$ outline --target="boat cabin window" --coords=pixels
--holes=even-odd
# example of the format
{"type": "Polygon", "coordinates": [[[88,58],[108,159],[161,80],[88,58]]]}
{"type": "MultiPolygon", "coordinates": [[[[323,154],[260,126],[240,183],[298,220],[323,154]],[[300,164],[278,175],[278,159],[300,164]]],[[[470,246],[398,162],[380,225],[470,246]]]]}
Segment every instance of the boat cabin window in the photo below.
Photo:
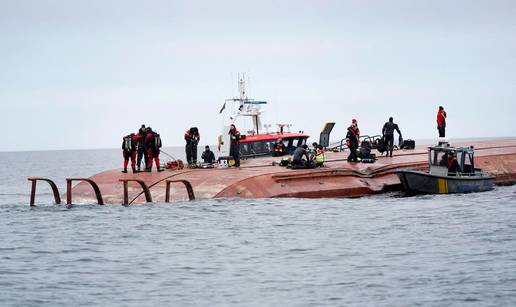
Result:
{"type": "Polygon", "coordinates": [[[299,147],[306,144],[306,138],[298,138],[297,141],[297,146],[295,147],[299,147]]]}
{"type": "Polygon", "coordinates": [[[474,163],[473,152],[463,152],[462,167],[462,169],[463,173],[470,174],[474,174],[474,163]]]}
{"type": "Polygon", "coordinates": [[[430,150],[429,155],[429,160],[430,165],[448,167],[448,159],[449,155],[447,151],[442,151],[430,150]]]}
{"type": "MultiPolygon", "coordinates": [[[[268,155],[272,153],[276,140],[267,140],[269,141],[246,142],[241,143],[240,148],[240,153],[242,157],[250,157],[268,155]]],[[[293,153],[297,147],[306,144],[306,137],[301,137],[297,138],[286,138],[282,140],[286,148],[286,152],[289,154],[293,153]]]]}
{"type": "Polygon", "coordinates": [[[243,156],[257,156],[270,154],[272,152],[274,141],[260,141],[258,142],[241,143],[240,150],[240,154],[243,156]]]}

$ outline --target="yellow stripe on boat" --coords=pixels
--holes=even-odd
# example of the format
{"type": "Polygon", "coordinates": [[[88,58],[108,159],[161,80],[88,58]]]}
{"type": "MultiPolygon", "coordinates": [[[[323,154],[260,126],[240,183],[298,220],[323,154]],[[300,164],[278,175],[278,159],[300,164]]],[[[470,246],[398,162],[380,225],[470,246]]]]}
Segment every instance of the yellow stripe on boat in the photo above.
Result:
{"type": "Polygon", "coordinates": [[[442,194],[446,194],[448,193],[448,189],[447,180],[445,179],[438,179],[438,185],[439,193],[442,194]]]}

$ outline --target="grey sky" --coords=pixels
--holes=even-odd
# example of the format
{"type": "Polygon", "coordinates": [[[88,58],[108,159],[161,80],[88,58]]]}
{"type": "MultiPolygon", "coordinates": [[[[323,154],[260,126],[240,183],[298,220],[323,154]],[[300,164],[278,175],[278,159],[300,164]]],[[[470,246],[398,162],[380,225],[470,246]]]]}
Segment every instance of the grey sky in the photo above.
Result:
{"type": "Polygon", "coordinates": [[[236,74],[244,71],[250,78],[250,94],[255,98],[268,100],[271,104],[266,108],[265,123],[292,122],[294,126],[316,137],[326,120],[337,121],[332,139],[342,138],[351,118],[357,118],[363,134],[377,134],[388,117],[394,116],[406,138],[431,138],[437,135],[435,117],[437,107],[442,104],[448,112],[448,135],[452,137],[516,136],[516,92],[516,1],[146,1],[0,1],[0,127],[5,134],[0,150],[22,150],[118,147],[122,136],[137,129],[142,122],[160,131],[165,145],[183,145],[183,132],[193,124],[200,128],[203,143],[214,144],[221,128],[218,112],[224,100],[236,95],[236,74]]]}

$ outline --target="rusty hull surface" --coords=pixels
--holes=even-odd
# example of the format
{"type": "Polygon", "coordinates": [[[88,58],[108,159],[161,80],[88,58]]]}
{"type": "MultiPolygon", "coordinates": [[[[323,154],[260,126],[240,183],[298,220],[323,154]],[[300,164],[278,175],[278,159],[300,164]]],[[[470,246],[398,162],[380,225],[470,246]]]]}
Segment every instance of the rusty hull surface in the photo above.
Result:
{"type": "MultiPolygon", "coordinates": [[[[402,189],[395,171],[399,169],[424,169],[428,167],[426,146],[417,146],[415,150],[404,150],[396,151],[393,158],[381,157],[373,164],[357,163],[349,163],[345,160],[349,152],[327,153],[327,161],[324,168],[304,170],[294,170],[272,165],[273,161],[279,162],[279,158],[268,157],[243,161],[240,168],[188,169],[177,171],[168,170],[158,173],[121,173],[119,169],[102,172],[91,177],[99,186],[106,204],[121,204],[123,200],[123,186],[119,179],[124,178],[135,178],[144,180],[149,187],[154,202],[165,202],[165,179],[177,180],[182,179],[188,180],[192,185],[197,199],[210,198],[230,198],[234,197],[247,198],[293,197],[314,198],[339,197],[356,197],[402,189]]],[[[499,140],[453,143],[452,146],[467,146],[474,145],[476,150],[476,167],[481,168],[495,176],[497,184],[516,184],[516,139],[499,140]]],[[[80,183],[73,188],[73,203],[88,202],[95,202],[95,196],[90,186],[86,183],[80,183]]],[[[135,204],[145,203],[145,199],[140,186],[136,183],[129,183],[129,202],[135,204]]],[[[174,182],[171,186],[171,201],[187,200],[188,198],[184,184],[174,182]]]]}

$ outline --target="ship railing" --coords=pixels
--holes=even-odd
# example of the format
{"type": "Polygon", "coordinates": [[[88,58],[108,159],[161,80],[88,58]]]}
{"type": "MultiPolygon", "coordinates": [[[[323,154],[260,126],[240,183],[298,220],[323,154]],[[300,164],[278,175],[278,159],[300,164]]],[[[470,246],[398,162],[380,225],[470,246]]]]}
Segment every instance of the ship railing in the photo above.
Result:
{"type": "Polygon", "coordinates": [[[86,178],[66,178],[67,186],[67,205],[71,205],[72,203],[72,183],[73,181],[77,181],[86,182],[90,184],[94,191],[97,201],[98,205],[104,205],[103,199],[100,190],[98,186],[93,180],[86,178]]]}
{"type": "Polygon", "coordinates": [[[172,183],[183,183],[187,191],[188,195],[190,201],[195,200],[195,196],[194,193],[193,188],[190,182],[186,180],[166,180],[166,188],[165,201],[166,203],[170,202],[170,188],[172,183]]]}
{"type": "MultiPolygon", "coordinates": [[[[66,198],[66,202],[69,207],[72,203],[72,183],[75,181],[86,182],[91,186],[95,194],[95,196],[99,205],[104,205],[104,201],[100,189],[96,182],[91,179],[85,178],[66,178],[67,185],[66,198]]],[[[35,201],[37,182],[42,181],[47,182],[50,186],[52,190],[54,198],[56,204],[61,204],[61,199],[58,187],[55,182],[48,178],[38,177],[29,177],[28,180],[31,181],[30,206],[35,207],[35,201]]],[[[123,205],[130,205],[129,199],[128,186],[129,182],[137,182],[141,187],[147,203],[151,203],[153,202],[149,187],[144,181],[139,179],[130,178],[128,179],[119,179],[119,181],[123,183],[123,205]]],[[[170,188],[172,183],[182,183],[185,187],[190,201],[195,200],[195,196],[193,188],[191,184],[188,180],[165,180],[166,186],[165,202],[170,202],[170,188]]]]}
{"type": "Polygon", "coordinates": [[[59,191],[56,184],[50,179],[46,178],[38,177],[31,177],[27,179],[32,183],[31,187],[30,200],[30,206],[33,207],[35,206],[35,199],[37,182],[39,181],[43,181],[47,182],[50,186],[53,192],[54,199],[56,204],[60,204],[61,202],[59,191]]]}
{"type": "Polygon", "coordinates": [[[128,179],[119,179],[120,182],[123,182],[123,204],[121,204],[126,206],[130,204],[129,202],[128,189],[128,183],[131,182],[137,182],[141,187],[145,196],[146,201],[147,203],[151,203],[152,201],[152,197],[149,188],[144,181],[139,179],[130,178],[128,179]]]}

